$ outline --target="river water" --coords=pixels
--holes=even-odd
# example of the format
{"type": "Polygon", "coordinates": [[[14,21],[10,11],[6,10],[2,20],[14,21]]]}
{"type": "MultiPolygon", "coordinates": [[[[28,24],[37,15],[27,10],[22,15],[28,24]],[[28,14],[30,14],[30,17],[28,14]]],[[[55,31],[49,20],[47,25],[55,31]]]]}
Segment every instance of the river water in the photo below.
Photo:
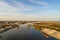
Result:
{"type": "Polygon", "coordinates": [[[13,28],[0,34],[1,37],[0,40],[58,40],[50,36],[47,38],[46,38],[40,30],[37,30],[33,27],[28,27],[27,25],[23,24],[18,27],[14,28],[13,28]]]}

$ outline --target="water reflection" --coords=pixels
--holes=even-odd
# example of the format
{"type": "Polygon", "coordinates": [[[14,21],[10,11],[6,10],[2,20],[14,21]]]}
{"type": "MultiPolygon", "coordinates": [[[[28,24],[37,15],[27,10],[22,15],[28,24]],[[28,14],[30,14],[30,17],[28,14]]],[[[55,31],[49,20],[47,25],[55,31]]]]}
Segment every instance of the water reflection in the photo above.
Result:
{"type": "Polygon", "coordinates": [[[9,30],[1,34],[0,35],[2,35],[2,38],[1,36],[0,40],[57,40],[54,38],[49,36],[48,38],[45,37],[40,30],[35,30],[35,28],[33,27],[28,27],[27,25],[23,24],[24,25],[20,25],[20,26],[9,30]]]}

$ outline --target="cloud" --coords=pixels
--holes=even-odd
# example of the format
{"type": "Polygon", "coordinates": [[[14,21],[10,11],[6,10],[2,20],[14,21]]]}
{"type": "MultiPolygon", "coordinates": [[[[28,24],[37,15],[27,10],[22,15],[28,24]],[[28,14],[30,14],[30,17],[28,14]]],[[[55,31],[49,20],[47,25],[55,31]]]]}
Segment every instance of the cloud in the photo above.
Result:
{"type": "MultiPolygon", "coordinates": [[[[39,18],[41,17],[40,16],[38,17],[29,13],[26,12],[25,14],[24,11],[29,11],[29,12],[34,10],[38,9],[40,9],[36,7],[36,8],[29,6],[21,2],[18,2],[13,0],[12,2],[13,2],[15,6],[9,4],[9,2],[7,2],[4,0],[0,0],[0,20],[21,20],[25,21],[26,20],[43,20],[39,18]]],[[[46,5],[48,5],[44,2],[34,1],[35,0],[31,1],[33,0],[28,0],[31,2],[35,4],[41,5],[39,4],[46,5]]],[[[43,6],[45,7],[47,6],[43,6]]],[[[35,12],[36,11],[34,11],[34,12],[35,12]]]]}
{"type": "Polygon", "coordinates": [[[0,9],[6,10],[5,9],[8,11],[23,11],[27,10],[31,10],[33,9],[20,2],[13,1],[12,0],[13,4],[14,2],[17,7],[9,5],[7,2],[0,2],[0,9]]]}
{"type": "Polygon", "coordinates": [[[2,12],[0,13],[0,17],[1,19],[0,20],[33,20],[32,18],[36,18],[31,15],[27,15],[15,13],[9,12],[11,13],[6,13],[2,12]]]}
{"type": "Polygon", "coordinates": [[[47,4],[48,3],[44,2],[37,0],[29,0],[30,2],[38,4],[47,5],[47,4]]]}
{"type": "Polygon", "coordinates": [[[48,8],[48,6],[49,6],[47,2],[44,2],[40,0],[27,0],[30,2],[34,4],[37,4],[38,5],[43,7],[41,8],[48,8]],[[43,5],[44,6],[42,6],[42,5],[43,5]]]}
{"type": "Polygon", "coordinates": [[[27,10],[31,10],[31,8],[24,5],[24,4],[14,1],[12,2],[15,2],[18,7],[15,7],[8,4],[4,1],[0,1],[0,17],[1,19],[0,20],[34,20],[31,18],[36,18],[32,15],[28,14],[24,14],[23,11],[27,10]]]}
{"type": "Polygon", "coordinates": [[[29,6],[28,6],[25,4],[21,2],[12,1],[15,3],[16,3],[16,5],[18,8],[19,9],[26,11],[24,10],[31,10],[29,11],[33,10],[33,8],[29,6]]]}

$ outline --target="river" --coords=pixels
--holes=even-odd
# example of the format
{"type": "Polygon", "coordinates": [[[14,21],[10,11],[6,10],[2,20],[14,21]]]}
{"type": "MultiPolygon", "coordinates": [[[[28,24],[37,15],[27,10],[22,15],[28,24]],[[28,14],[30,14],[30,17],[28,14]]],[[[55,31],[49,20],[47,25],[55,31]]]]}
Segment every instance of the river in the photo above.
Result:
{"type": "Polygon", "coordinates": [[[27,25],[23,24],[18,27],[14,28],[13,28],[0,34],[1,37],[0,40],[57,40],[57,39],[50,36],[47,38],[46,38],[40,30],[37,30],[33,27],[28,27],[27,25]]]}

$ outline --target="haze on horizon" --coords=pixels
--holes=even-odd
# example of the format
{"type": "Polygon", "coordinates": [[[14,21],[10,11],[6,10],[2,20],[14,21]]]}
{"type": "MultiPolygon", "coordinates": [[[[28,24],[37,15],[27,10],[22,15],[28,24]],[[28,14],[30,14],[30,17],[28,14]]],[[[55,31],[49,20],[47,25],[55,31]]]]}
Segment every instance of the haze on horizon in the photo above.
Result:
{"type": "Polygon", "coordinates": [[[32,21],[36,21],[34,20],[41,21],[60,21],[60,0],[0,0],[0,21],[3,20],[19,20],[26,21],[24,20],[29,21],[29,20],[32,21]]]}

